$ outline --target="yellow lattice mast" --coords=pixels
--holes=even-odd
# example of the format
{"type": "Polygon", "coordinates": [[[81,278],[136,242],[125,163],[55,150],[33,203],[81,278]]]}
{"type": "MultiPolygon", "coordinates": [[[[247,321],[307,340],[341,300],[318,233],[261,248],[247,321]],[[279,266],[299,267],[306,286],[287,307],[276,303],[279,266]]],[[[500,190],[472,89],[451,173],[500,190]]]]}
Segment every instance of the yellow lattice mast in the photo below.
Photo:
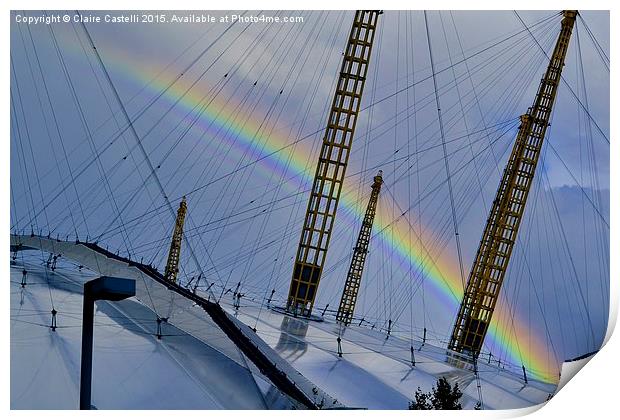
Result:
{"type": "Polygon", "coordinates": [[[167,280],[173,283],[176,283],[179,269],[179,264],[184,222],[187,209],[186,201],[185,197],[183,197],[178,210],[173,234],[164,276],[167,280]]]}
{"type": "Polygon", "coordinates": [[[534,102],[526,114],[521,116],[521,123],[510,158],[504,172],[484,230],[477,254],[470,273],[464,295],[449,344],[449,349],[476,357],[480,352],[498,297],[517,235],[536,168],[556,96],[573,27],[578,11],[564,11],[561,30],[548,67],[542,79],[534,102]]]}
{"type": "Polygon", "coordinates": [[[380,11],[356,11],[350,34],[343,58],[339,79],[329,115],[314,179],[294,266],[287,304],[287,310],[295,314],[309,315],[313,307],[324,264],[348,161],[353,137],[358,115],[377,23],[380,11]]]}
{"type": "Polygon", "coordinates": [[[336,318],[339,321],[347,325],[352,321],[366,258],[368,251],[371,233],[380,191],[383,181],[381,170],[375,177],[370,198],[354,250],[351,262],[336,318]]]}

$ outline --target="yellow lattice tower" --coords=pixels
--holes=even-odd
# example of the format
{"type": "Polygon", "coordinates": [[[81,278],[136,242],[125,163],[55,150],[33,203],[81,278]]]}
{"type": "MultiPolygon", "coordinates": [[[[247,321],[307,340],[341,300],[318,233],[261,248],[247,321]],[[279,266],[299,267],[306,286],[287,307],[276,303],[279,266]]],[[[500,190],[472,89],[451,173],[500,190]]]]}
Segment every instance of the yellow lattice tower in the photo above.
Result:
{"type": "Polygon", "coordinates": [[[456,322],[454,326],[449,344],[449,349],[476,357],[480,352],[496,304],[517,235],[536,168],[556,96],[573,27],[578,11],[564,11],[561,30],[547,69],[541,81],[534,103],[525,115],[521,115],[521,124],[507,165],[505,169],[483,233],[482,238],[468,280],[456,322]]]}
{"type": "Polygon", "coordinates": [[[167,280],[173,283],[176,283],[179,269],[180,254],[183,234],[183,229],[185,217],[187,209],[186,201],[185,197],[183,197],[178,210],[174,229],[164,276],[167,280]]]}
{"type": "Polygon", "coordinates": [[[356,11],[347,45],[344,54],[338,82],[325,132],[299,244],[287,301],[287,310],[296,314],[309,315],[313,307],[324,264],[348,161],[353,137],[358,115],[377,23],[380,11],[356,11]]]}
{"type": "Polygon", "coordinates": [[[336,318],[339,321],[347,325],[352,321],[366,258],[368,251],[371,233],[380,191],[383,182],[381,170],[375,177],[370,198],[362,224],[354,250],[351,262],[336,318]]]}

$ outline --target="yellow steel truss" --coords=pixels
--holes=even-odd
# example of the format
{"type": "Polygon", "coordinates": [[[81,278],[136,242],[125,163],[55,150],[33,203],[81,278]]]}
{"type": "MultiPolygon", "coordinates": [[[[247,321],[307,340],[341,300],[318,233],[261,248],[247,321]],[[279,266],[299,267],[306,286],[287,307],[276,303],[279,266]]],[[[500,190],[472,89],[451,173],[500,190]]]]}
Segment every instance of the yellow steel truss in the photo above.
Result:
{"type": "Polygon", "coordinates": [[[176,283],[179,269],[179,264],[184,222],[187,209],[186,200],[184,196],[178,210],[171,243],[164,276],[167,280],[173,283],[176,283]]]}
{"type": "Polygon", "coordinates": [[[380,191],[383,182],[381,170],[375,177],[370,198],[362,224],[352,258],[336,318],[339,321],[347,325],[352,321],[367,253],[374,219],[380,191]]]}
{"type": "Polygon", "coordinates": [[[507,165],[490,212],[467,284],[449,344],[449,349],[476,357],[480,352],[497,300],[513,248],[539,158],[545,134],[555,99],[577,11],[564,11],[561,30],[545,74],[541,81],[533,106],[521,118],[521,124],[507,165]]]}
{"type": "Polygon", "coordinates": [[[367,72],[379,11],[356,11],[349,38],[343,57],[340,75],[328,120],[308,205],[294,266],[287,304],[287,310],[296,314],[307,315],[311,313],[325,260],[349,156],[367,72]]]}

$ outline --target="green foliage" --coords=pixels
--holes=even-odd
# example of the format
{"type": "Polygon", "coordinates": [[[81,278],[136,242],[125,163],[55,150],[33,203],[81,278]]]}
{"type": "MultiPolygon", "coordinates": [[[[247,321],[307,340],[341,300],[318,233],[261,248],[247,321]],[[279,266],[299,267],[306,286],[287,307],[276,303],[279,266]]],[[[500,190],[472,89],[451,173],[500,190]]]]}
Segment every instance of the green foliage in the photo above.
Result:
{"type": "Polygon", "coordinates": [[[419,386],[415,394],[415,401],[411,401],[409,404],[409,410],[430,410],[433,408],[429,400],[430,398],[430,394],[423,393],[419,386]]]}
{"type": "Polygon", "coordinates": [[[461,405],[459,401],[462,396],[462,393],[456,383],[453,388],[444,377],[438,379],[436,387],[433,387],[431,392],[427,393],[423,393],[419,387],[415,394],[415,400],[409,403],[409,409],[414,410],[458,410],[462,409],[461,405]]]}

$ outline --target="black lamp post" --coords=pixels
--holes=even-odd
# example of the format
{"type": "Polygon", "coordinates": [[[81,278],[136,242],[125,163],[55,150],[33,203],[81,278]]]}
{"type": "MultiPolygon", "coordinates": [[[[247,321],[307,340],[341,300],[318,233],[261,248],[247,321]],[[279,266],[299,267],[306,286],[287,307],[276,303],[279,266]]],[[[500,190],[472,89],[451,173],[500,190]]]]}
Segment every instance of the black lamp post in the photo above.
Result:
{"type": "Polygon", "coordinates": [[[119,301],[130,297],[135,296],[135,280],[122,278],[108,277],[104,276],[85,283],[84,288],[81,359],[80,394],[80,410],[90,410],[91,406],[92,364],[93,336],[94,310],[94,301],[101,300],[119,301]]]}

